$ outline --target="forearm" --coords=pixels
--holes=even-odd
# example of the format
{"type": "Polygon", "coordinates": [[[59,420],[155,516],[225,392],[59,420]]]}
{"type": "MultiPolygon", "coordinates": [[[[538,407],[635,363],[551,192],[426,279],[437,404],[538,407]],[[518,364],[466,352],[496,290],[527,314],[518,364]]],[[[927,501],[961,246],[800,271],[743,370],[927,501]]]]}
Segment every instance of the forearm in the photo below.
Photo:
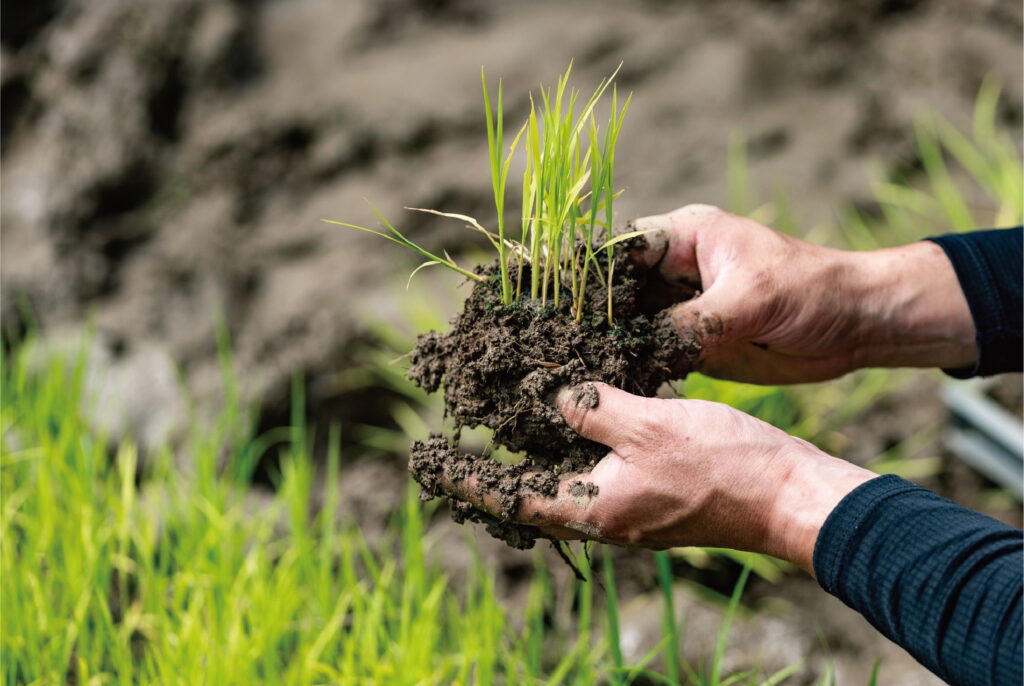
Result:
{"type": "Polygon", "coordinates": [[[969,307],[952,265],[941,248],[930,242],[920,242],[901,247],[865,252],[845,252],[840,258],[845,266],[843,284],[851,310],[850,315],[856,322],[852,345],[853,367],[927,367],[958,368],[972,366],[979,352],[975,342],[975,330],[969,307]]]}

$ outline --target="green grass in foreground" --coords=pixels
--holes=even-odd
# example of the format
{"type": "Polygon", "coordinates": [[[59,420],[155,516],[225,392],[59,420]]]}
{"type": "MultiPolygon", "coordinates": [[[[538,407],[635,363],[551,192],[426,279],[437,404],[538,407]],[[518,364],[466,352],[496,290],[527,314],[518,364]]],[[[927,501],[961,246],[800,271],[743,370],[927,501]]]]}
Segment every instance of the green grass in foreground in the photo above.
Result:
{"type": "Polygon", "coordinates": [[[626,665],[618,641],[618,615],[613,566],[603,561],[604,604],[596,602],[597,583],[573,584],[569,597],[556,598],[547,572],[539,562],[523,610],[504,609],[495,591],[494,573],[477,561],[463,586],[453,587],[432,557],[423,536],[425,511],[411,487],[385,540],[367,541],[354,526],[336,522],[339,470],[339,430],[331,428],[326,474],[315,474],[300,394],[296,393],[293,426],[282,432],[280,478],[269,504],[247,505],[247,473],[271,439],[250,436],[238,410],[228,406],[211,431],[193,436],[183,450],[191,470],[177,469],[168,450],[141,459],[129,440],[114,447],[88,429],[80,413],[85,362],[54,359],[40,367],[30,342],[3,354],[0,459],[0,580],[2,674],[4,684],[444,684],[539,683],[562,684],[627,683],[642,674],[649,683],[679,683],[644,668],[663,653],[669,674],[697,684],[776,683],[797,669],[797,665],[763,682],[756,674],[721,675],[722,653],[728,637],[728,618],[715,653],[704,666],[680,664],[675,648],[682,631],[672,607],[666,556],[658,558],[666,603],[665,638],[640,664],[626,665]],[[313,482],[321,477],[326,485],[322,514],[311,514],[313,482]]]}

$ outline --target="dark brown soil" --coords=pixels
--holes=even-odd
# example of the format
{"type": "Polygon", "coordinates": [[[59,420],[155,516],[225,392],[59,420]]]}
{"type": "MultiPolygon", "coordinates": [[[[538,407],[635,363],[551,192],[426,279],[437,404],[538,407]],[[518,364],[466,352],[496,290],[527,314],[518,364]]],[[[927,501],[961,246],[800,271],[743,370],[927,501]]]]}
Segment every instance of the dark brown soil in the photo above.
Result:
{"type": "Polygon", "coordinates": [[[464,453],[453,447],[448,438],[434,434],[427,442],[415,441],[411,449],[410,470],[423,489],[423,498],[444,497],[448,502],[453,519],[459,523],[470,521],[484,523],[487,533],[515,548],[530,549],[542,534],[537,527],[511,522],[521,499],[525,494],[537,494],[552,497],[557,493],[559,478],[553,470],[527,470],[531,466],[525,461],[512,465],[502,464],[493,459],[464,453]],[[470,478],[476,479],[476,488],[494,496],[500,509],[499,517],[483,511],[465,502],[449,496],[442,486],[443,482],[457,483],[470,478]]]}
{"type": "MultiPolygon", "coordinates": [[[[698,355],[696,340],[678,335],[666,311],[646,312],[641,297],[646,276],[633,268],[623,249],[617,253],[613,295],[615,324],[609,327],[604,315],[607,290],[594,282],[588,289],[588,313],[598,313],[576,323],[565,296],[557,309],[524,298],[508,307],[501,304],[495,264],[480,269],[491,278],[476,285],[448,334],[433,332],[419,336],[408,377],[430,393],[444,387],[446,413],[455,420],[455,435],[451,441],[439,436],[412,445],[410,469],[428,496],[443,496],[439,483],[442,476],[455,483],[475,475],[478,489],[499,494],[500,518],[476,511],[464,503],[452,502],[453,517],[485,522],[490,533],[516,547],[531,547],[539,533],[535,528],[509,525],[524,492],[554,496],[559,477],[588,470],[609,448],[581,437],[568,427],[552,400],[559,388],[598,380],[639,395],[652,396],[664,382],[684,376],[698,355]],[[459,430],[483,425],[494,431],[494,444],[528,456],[516,465],[502,465],[489,458],[468,455],[457,450],[459,430]]],[[[577,403],[597,404],[594,387],[582,386],[577,403]]]]}

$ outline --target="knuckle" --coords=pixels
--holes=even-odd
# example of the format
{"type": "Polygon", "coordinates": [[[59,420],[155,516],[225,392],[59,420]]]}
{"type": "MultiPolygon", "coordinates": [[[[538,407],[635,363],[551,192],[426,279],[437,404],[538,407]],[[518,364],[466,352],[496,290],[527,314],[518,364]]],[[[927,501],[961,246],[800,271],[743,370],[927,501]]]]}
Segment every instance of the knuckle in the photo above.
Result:
{"type": "Polygon", "coordinates": [[[645,411],[637,417],[629,436],[631,444],[636,445],[647,443],[661,432],[662,428],[661,424],[651,411],[645,411]]]}
{"type": "Polygon", "coordinates": [[[606,519],[601,522],[601,530],[605,538],[612,541],[625,541],[625,535],[628,528],[620,526],[614,519],[610,520],[606,519]]]}
{"type": "Polygon", "coordinates": [[[637,546],[643,543],[644,539],[644,533],[642,529],[635,526],[631,526],[620,530],[618,535],[615,540],[618,540],[632,546],[637,546]]]}

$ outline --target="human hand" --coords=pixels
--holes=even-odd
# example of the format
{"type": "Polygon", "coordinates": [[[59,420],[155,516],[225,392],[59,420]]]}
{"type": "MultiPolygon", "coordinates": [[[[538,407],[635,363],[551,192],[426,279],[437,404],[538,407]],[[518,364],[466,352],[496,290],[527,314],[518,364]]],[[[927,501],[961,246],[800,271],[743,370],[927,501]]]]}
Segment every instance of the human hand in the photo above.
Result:
{"type": "MultiPolygon", "coordinates": [[[[812,571],[813,549],[820,527],[842,497],[875,474],[838,459],[755,418],[722,404],[696,400],[671,400],[636,396],[603,384],[594,384],[598,404],[580,403],[574,389],[563,389],[556,400],[568,424],[582,436],[609,446],[612,450],[588,473],[562,476],[557,497],[526,497],[519,502],[515,518],[521,523],[538,526],[546,535],[563,539],[591,539],[614,544],[655,548],[696,545],[735,548],[774,555],[812,571]]],[[[482,491],[472,478],[443,477],[442,489],[460,499],[495,515],[501,512],[496,492],[482,491]]]]}
{"type": "Polygon", "coordinates": [[[656,295],[673,300],[699,289],[698,297],[674,305],[673,321],[682,335],[695,337],[703,349],[695,369],[712,376],[756,383],[797,383],[830,379],[862,367],[922,366],[961,367],[970,365],[977,357],[973,320],[952,266],[939,246],[928,242],[869,252],[842,251],[810,244],[708,205],[690,205],[666,214],[637,219],[634,228],[649,231],[646,248],[633,256],[654,278],[656,295]]]}

